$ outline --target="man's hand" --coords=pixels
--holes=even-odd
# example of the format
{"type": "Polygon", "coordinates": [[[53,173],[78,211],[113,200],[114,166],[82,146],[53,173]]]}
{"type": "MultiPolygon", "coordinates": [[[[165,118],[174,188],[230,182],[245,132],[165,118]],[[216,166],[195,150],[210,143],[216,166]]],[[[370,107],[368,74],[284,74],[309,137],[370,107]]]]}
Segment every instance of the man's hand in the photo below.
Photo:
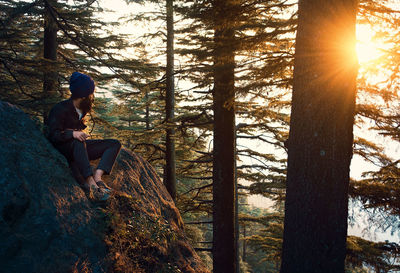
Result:
{"type": "Polygon", "coordinates": [[[90,135],[88,135],[85,133],[81,131],[73,131],[73,137],[77,139],[82,142],[86,140],[86,138],[90,135]]]}

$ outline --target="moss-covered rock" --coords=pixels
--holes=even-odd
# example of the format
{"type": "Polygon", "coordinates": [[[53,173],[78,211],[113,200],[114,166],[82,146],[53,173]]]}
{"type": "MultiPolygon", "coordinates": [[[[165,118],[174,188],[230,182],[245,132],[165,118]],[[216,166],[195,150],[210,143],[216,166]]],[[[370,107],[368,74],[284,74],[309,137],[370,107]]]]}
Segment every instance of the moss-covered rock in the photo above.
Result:
{"type": "Polygon", "coordinates": [[[16,106],[0,101],[0,185],[2,189],[0,193],[0,263],[2,272],[34,273],[47,272],[209,272],[193,249],[187,242],[184,232],[182,219],[170,196],[152,166],[138,155],[128,150],[122,148],[110,176],[103,176],[106,183],[115,190],[112,198],[100,206],[89,201],[74,178],[66,160],[42,134],[37,123],[16,106]]]}

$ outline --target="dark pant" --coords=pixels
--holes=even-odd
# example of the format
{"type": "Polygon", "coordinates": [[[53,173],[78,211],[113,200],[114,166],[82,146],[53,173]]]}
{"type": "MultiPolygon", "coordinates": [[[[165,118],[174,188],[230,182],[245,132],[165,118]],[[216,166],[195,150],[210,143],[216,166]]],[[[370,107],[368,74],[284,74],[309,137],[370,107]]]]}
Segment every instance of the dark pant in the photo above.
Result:
{"type": "Polygon", "coordinates": [[[84,181],[77,179],[77,170],[84,179],[88,177],[94,175],[89,161],[101,158],[101,159],[96,169],[102,169],[106,175],[110,174],[114,163],[121,148],[121,145],[119,141],[115,139],[89,139],[82,142],[76,139],[60,144],[56,144],[55,147],[66,157],[75,177],[80,184],[84,181]]]}

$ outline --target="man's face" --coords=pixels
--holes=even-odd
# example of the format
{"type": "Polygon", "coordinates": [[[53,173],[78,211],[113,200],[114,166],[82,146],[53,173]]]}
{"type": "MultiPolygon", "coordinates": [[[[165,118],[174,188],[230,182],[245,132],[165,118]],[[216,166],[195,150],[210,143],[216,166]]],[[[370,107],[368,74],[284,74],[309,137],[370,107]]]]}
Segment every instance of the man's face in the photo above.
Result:
{"type": "Polygon", "coordinates": [[[79,104],[79,109],[80,109],[84,112],[88,112],[92,109],[94,100],[94,95],[93,93],[88,96],[83,98],[82,98],[79,104]]]}

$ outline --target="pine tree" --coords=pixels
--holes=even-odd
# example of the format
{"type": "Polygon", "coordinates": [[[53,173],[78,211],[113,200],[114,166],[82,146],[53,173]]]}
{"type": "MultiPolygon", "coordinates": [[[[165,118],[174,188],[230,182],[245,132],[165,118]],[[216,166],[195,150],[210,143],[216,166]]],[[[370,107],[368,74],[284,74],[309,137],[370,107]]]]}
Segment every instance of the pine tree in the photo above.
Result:
{"type": "Polygon", "coordinates": [[[213,50],[214,58],[213,69],[214,87],[212,91],[213,95],[214,128],[213,139],[213,272],[236,272],[238,264],[236,253],[237,249],[235,238],[235,193],[236,189],[235,184],[235,109],[234,71],[235,43],[234,38],[235,30],[232,23],[235,19],[235,5],[234,1],[213,1],[212,4],[214,23],[214,45],[213,50]]]}
{"type": "MultiPolygon", "coordinates": [[[[166,77],[166,120],[167,126],[170,126],[171,121],[174,117],[174,103],[175,105],[174,96],[174,49],[173,45],[174,41],[173,10],[173,0],[166,0],[167,24],[167,54],[166,77]]],[[[175,130],[172,126],[166,129],[166,167],[165,171],[166,175],[164,184],[165,184],[172,198],[176,201],[176,188],[175,157],[175,130]]]]}
{"type": "Polygon", "coordinates": [[[68,83],[69,77],[73,71],[82,71],[93,77],[97,86],[107,88],[107,83],[117,78],[134,85],[137,79],[127,75],[124,70],[141,65],[143,70],[147,69],[142,62],[126,58],[122,53],[128,46],[125,35],[114,35],[109,27],[116,27],[119,22],[104,22],[95,16],[103,10],[99,7],[95,7],[93,3],[89,5],[86,0],[80,0],[72,2],[63,0],[45,0],[36,2],[10,1],[0,1],[0,7],[2,11],[2,32],[6,35],[2,35],[2,63],[5,69],[4,73],[0,74],[0,81],[6,85],[0,99],[8,101],[21,107],[32,116],[42,120],[47,109],[68,95],[68,83]],[[105,68],[111,70],[111,74],[104,73],[105,68]]]}
{"type": "Polygon", "coordinates": [[[356,81],[357,69],[354,50],[342,47],[350,42],[354,47],[357,1],[330,1],[310,0],[299,3],[299,18],[297,31],[291,118],[288,148],[288,165],[283,242],[282,264],[280,272],[344,272],[345,265],[348,205],[349,166],[352,155],[354,115],[355,111],[356,81]]]}
{"type": "MultiPolygon", "coordinates": [[[[53,62],[57,62],[57,51],[58,47],[57,36],[58,27],[55,18],[56,18],[52,9],[52,6],[55,6],[56,2],[48,0],[44,2],[44,21],[43,54],[44,59],[53,62]]],[[[53,65],[49,65],[50,69],[44,72],[43,87],[43,97],[54,97],[54,94],[57,90],[56,86],[58,77],[57,67],[53,65]]],[[[51,106],[45,104],[43,111],[43,119],[44,123],[47,123],[47,117],[50,110],[51,106]]]]}

